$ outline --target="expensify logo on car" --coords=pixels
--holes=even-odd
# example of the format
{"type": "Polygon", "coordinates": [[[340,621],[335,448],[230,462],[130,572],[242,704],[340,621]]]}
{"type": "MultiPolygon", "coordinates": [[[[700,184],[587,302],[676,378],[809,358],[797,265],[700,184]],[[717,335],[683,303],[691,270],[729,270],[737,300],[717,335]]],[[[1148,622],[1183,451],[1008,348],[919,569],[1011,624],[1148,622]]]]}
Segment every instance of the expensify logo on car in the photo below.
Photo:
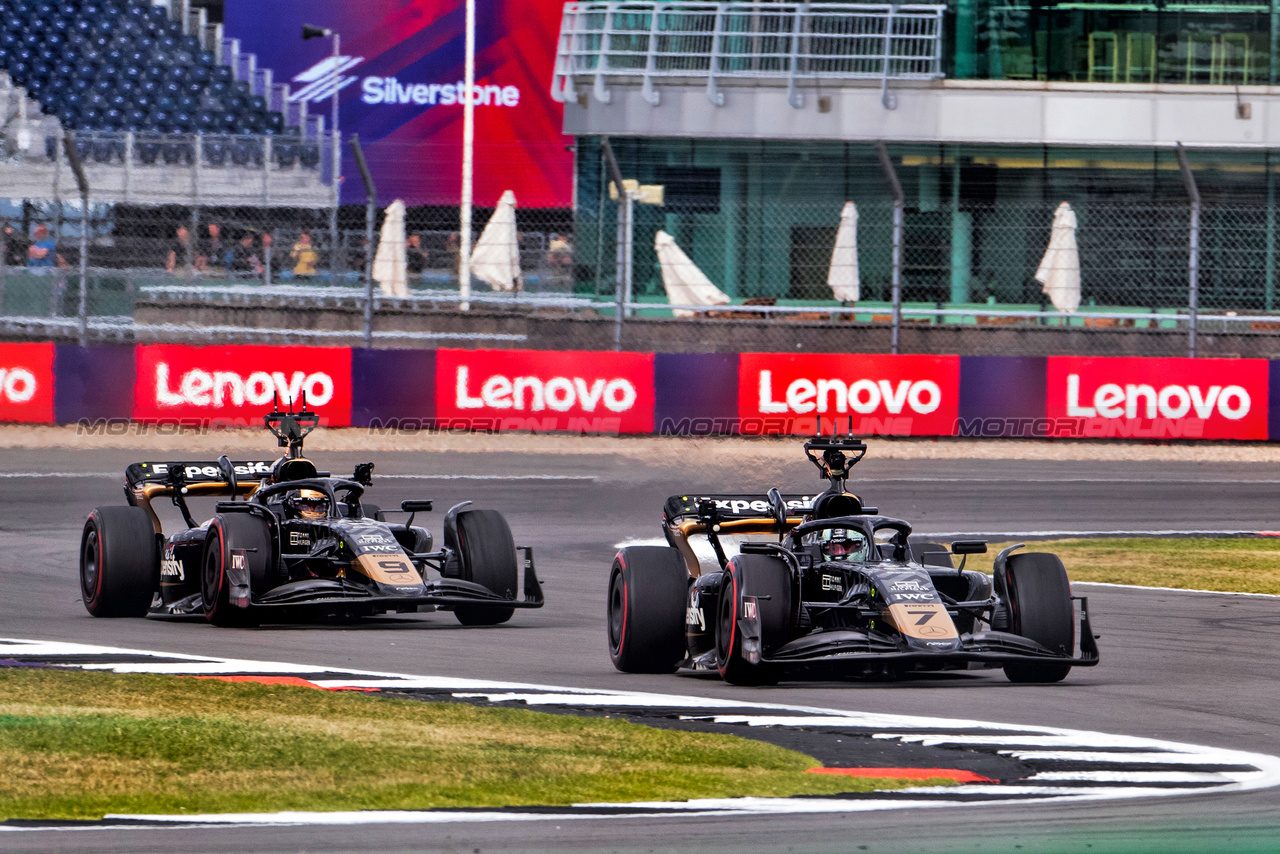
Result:
{"type": "Polygon", "coordinates": [[[638,353],[526,351],[476,351],[442,350],[437,352],[437,417],[443,423],[458,423],[479,417],[493,420],[497,429],[622,433],[649,432],[652,428],[654,399],[652,354],[638,353]]]}
{"type": "Polygon", "coordinates": [[[1182,359],[1049,357],[1047,361],[1046,413],[1048,417],[1082,419],[1082,435],[1090,437],[1157,438],[1267,439],[1269,363],[1262,359],[1182,359]]]}
{"type": "Polygon", "coordinates": [[[739,362],[739,415],[747,432],[747,418],[758,424],[761,417],[802,416],[791,421],[792,433],[819,433],[817,419],[822,418],[822,432],[830,432],[833,425],[844,432],[852,415],[854,434],[949,434],[958,414],[959,358],[954,356],[897,356],[845,354],[741,354],[739,362]]]}
{"type": "Polygon", "coordinates": [[[261,416],[278,401],[283,408],[300,407],[304,397],[308,407],[319,411],[324,423],[340,427],[350,423],[351,395],[350,350],[345,348],[247,346],[207,348],[167,345],[137,347],[134,416],[138,421],[192,416],[210,420],[246,418],[260,423],[261,416]]]}
{"type": "Polygon", "coordinates": [[[55,346],[51,343],[34,344],[0,344],[0,420],[33,423],[46,423],[54,420],[54,360],[55,346]]]}

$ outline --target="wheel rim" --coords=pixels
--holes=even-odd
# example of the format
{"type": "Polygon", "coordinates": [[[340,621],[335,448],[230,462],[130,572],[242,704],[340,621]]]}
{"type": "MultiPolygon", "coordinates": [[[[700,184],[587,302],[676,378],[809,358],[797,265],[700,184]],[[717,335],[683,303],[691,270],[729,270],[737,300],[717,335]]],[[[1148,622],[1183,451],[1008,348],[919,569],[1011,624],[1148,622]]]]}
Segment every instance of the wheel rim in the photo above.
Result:
{"type": "Polygon", "coordinates": [[[611,586],[609,608],[609,629],[611,649],[616,653],[621,652],[623,628],[625,623],[625,592],[623,588],[621,573],[615,573],[611,586]]]}
{"type": "Polygon", "coordinates": [[[98,584],[100,552],[97,531],[95,527],[88,532],[86,537],[82,557],[82,591],[86,599],[90,601],[96,598],[98,584]]]}

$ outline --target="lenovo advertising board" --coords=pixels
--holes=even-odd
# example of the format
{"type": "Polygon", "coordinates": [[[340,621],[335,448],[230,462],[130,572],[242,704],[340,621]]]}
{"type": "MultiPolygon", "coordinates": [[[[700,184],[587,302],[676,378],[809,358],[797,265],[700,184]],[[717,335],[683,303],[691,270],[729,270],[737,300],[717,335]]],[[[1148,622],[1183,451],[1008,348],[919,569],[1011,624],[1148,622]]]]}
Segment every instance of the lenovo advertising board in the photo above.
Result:
{"type": "Polygon", "coordinates": [[[252,346],[198,347],[175,345],[137,346],[135,354],[134,420],[150,422],[189,422],[251,426],[261,426],[263,417],[277,401],[282,408],[301,407],[304,394],[307,407],[318,412],[325,426],[349,426],[352,411],[351,354],[350,348],[252,346]]]}
{"type": "MultiPolygon", "coordinates": [[[[275,82],[289,84],[291,100],[306,100],[309,114],[323,116],[329,128],[331,95],[338,90],[340,130],[344,138],[358,132],[383,205],[399,197],[408,205],[457,205],[460,198],[464,79],[465,17],[463,0],[368,0],[318,3],[313,0],[225,0],[225,35],[240,40],[241,50],[256,54],[258,67],[272,69],[275,82]],[[303,23],[334,30],[340,35],[340,53],[335,73],[330,38],[300,39],[303,23]]],[[[475,205],[494,206],[504,190],[513,189],[520,207],[569,207],[572,202],[573,156],[566,147],[572,140],[562,134],[563,108],[549,96],[563,4],[544,0],[490,0],[480,5],[476,18],[475,117],[475,205]]],[[[364,190],[348,147],[343,144],[343,203],[364,203],[364,190]]]]}
{"type": "Polygon", "coordinates": [[[55,345],[51,343],[0,343],[0,421],[34,423],[48,423],[54,420],[54,375],[55,345]]]}
{"type": "Polygon", "coordinates": [[[1181,359],[1048,357],[1046,375],[1046,414],[1055,426],[1054,435],[1093,438],[1214,439],[1264,440],[1268,438],[1269,362],[1262,359],[1181,359]]]}
{"type": "Polygon", "coordinates": [[[436,418],[443,429],[563,431],[578,433],[647,433],[653,430],[654,396],[654,358],[652,353],[611,352],[441,350],[436,355],[436,418]]]}
{"type": "Polygon", "coordinates": [[[738,391],[740,428],[742,433],[806,434],[848,430],[851,417],[853,435],[952,435],[958,416],[960,358],[956,356],[837,354],[740,354],[738,391]]]}

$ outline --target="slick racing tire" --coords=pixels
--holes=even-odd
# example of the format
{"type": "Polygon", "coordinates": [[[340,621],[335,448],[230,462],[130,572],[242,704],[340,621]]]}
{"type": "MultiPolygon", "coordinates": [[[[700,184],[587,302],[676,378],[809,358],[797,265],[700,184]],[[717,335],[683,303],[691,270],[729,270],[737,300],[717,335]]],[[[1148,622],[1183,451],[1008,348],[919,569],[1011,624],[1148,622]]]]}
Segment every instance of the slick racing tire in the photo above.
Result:
{"type": "Polygon", "coordinates": [[[83,601],[89,613],[96,617],[139,617],[145,615],[159,586],[159,543],[150,515],[141,508],[129,506],[109,506],[95,509],[90,513],[83,529],[80,553],[80,578],[83,601]]]}
{"type": "Polygon", "coordinates": [[[379,505],[368,502],[361,502],[361,507],[364,518],[371,519],[377,521],[385,521],[384,513],[379,505]]]}
{"type": "MultiPolygon", "coordinates": [[[[500,513],[493,510],[478,509],[461,512],[457,518],[457,531],[462,579],[481,585],[499,596],[513,600],[517,598],[518,576],[517,555],[512,534],[508,525],[500,513]]],[[[462,624],[469,626],[488,626],[502,624],[511,619],[515,609],[511,607],[459,606],[454,609],[455,618],[462,624]]]]}
{"type": "MultiPolygon", "coordinates": [[[[1067,574],[1058,556],[1046,553],[1024,553],[1009,557],[1005,579],[1012,632],[1035,641],[1047,649],[1069,656],[1073,654],[1075,617],[1067,574]]],[[[1062,681],[1072,669],[1068,664],[1031,662],[1005,665],[1004,670],[1010,680],[1017,683],[1052,683],[1062,681]]]]}
{"type": "Polygon", "coordinates": [[[753,597],[760,626],[761,653],[768,653],[790,640],[791,572],[782,560],[766,555],[748,554],[734,557],[727,568],[720,597],[716,630],[716,656],[718,672],[725,681],[737,685],[775,685],[782,676],[783,668],[776,664],[751,663],[746,656],[739,622],[745,615],[747,597],[753,597]]]}
{"type": "Polygon", "coordinates": [[[232,557],[233,550],[243,550],[249,574],[250,593],[263,593],[267,586],[272,555],[272,542],[269,529],[264,521],[246,513],[237,513],[217,516],[210,525],[202,560],[201,586],[205,617],[211,624],[221,627],[251,627],[258,624],[259,618],[252,607],[243,608],[230,604],[230,584],[227,573],[232,557]]]}
{"type": "Polygon", "coordinates": [[[672,673],[686,656],[685,630],[686,610],[690,577],[683,556],[674,548],[655,546],[635,546],[622,549],[615,558],[610,576],[607,615],[610,657],[618,671],[633,673],[672,673]]]}

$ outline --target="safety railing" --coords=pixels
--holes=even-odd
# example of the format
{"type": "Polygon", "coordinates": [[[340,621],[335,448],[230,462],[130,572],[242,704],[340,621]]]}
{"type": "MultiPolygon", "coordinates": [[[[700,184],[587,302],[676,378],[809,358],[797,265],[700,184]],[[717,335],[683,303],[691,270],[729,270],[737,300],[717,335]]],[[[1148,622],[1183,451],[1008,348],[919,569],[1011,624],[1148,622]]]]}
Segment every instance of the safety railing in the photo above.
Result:
{"type": "Polygon", "coordinates": [[[663,78],[705,78],[708,98],[717,106],[725,103],[717,82],[725,79],[786,80],[791,105],[800,108],[804,100],[796,85],[803,81],[934,79],[942,77],[943,5],[895,5],[832,3],[717,3],[687,2],[568,2],[564,8],[552,90],[553,97],[563,102],[577,99],[575,77],[592,77],[595,98],[607,104],[611,99],[607,80],[639,80],[645,99],[656,105],[661,99],[654,83],[663,78]]]}

